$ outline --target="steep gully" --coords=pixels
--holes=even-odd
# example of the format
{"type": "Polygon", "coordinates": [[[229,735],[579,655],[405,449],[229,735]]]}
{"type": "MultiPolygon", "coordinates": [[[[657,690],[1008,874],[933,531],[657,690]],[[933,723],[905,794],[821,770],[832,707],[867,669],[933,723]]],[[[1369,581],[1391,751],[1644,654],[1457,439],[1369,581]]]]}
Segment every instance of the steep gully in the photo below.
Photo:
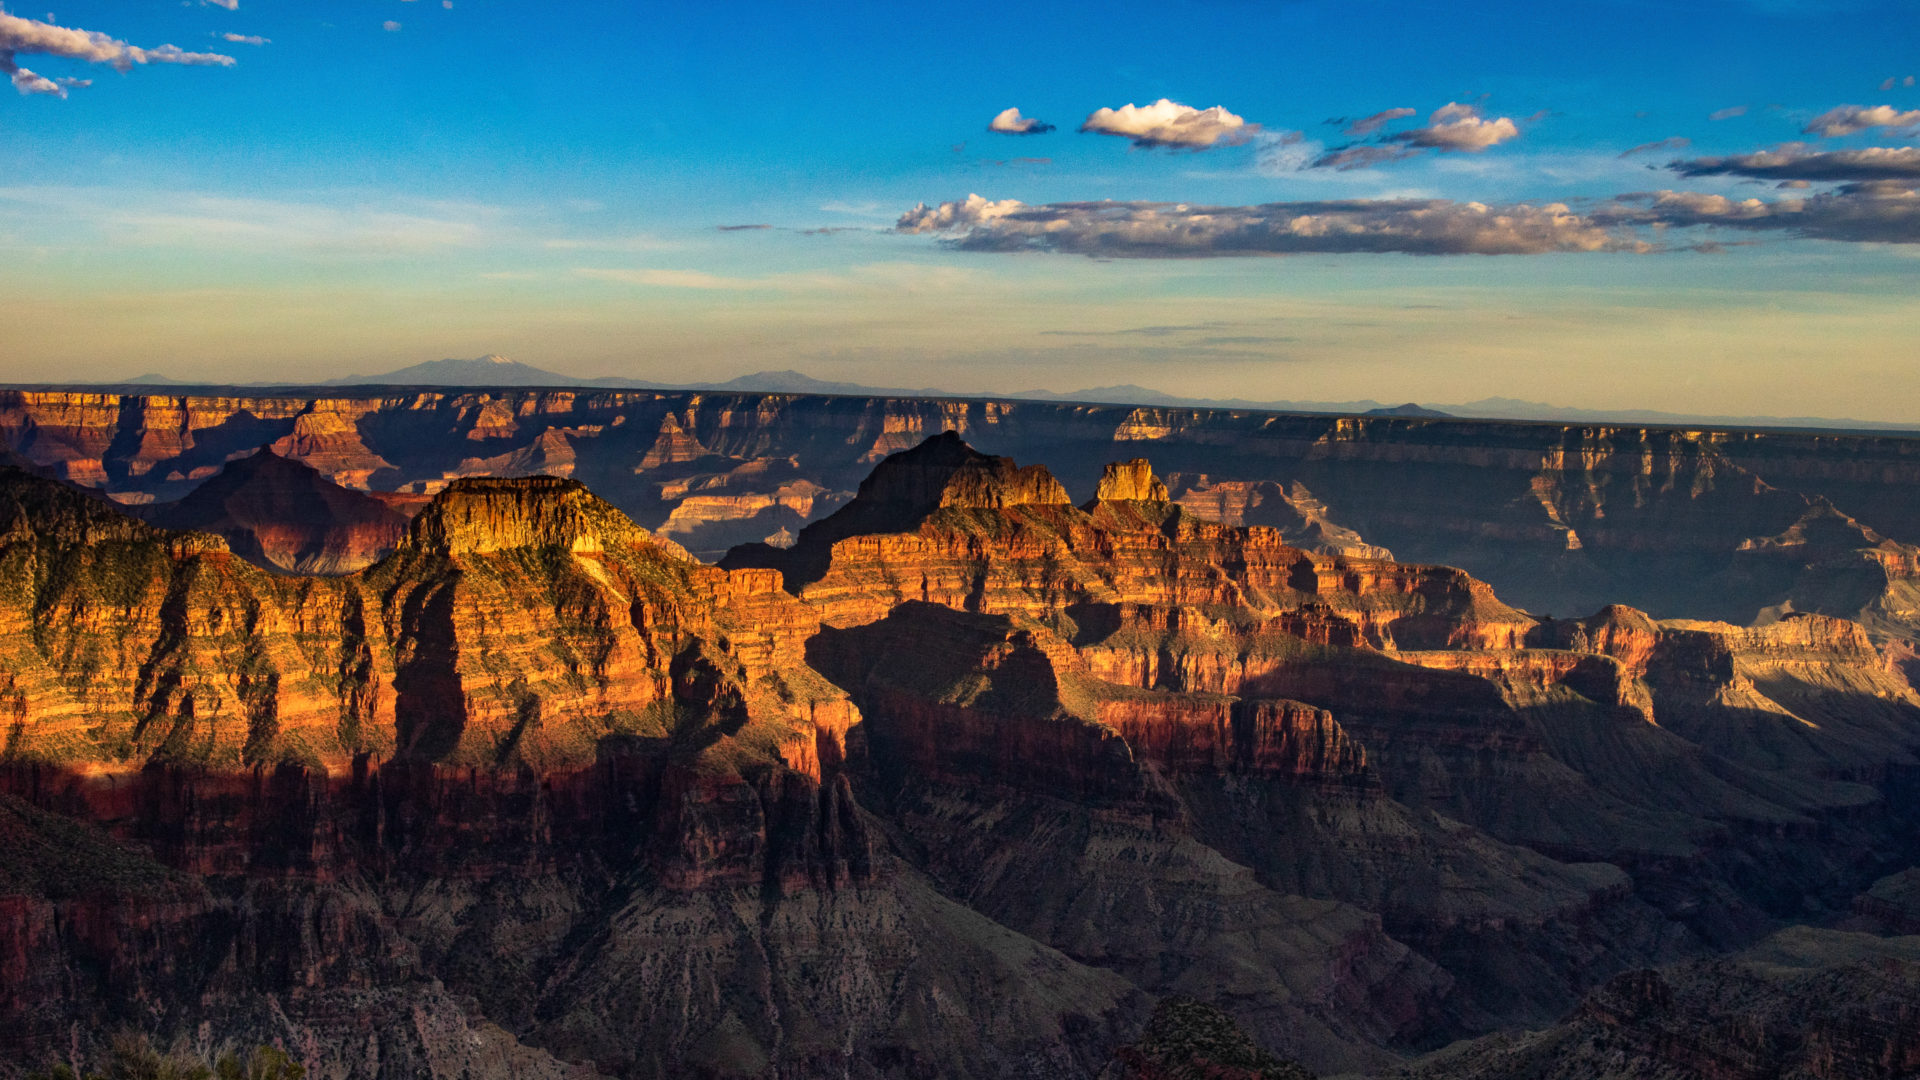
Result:
{"type": "Polygon", "coordinates": [[[566,479],[455,479],[416,515],[393,553],[364,571],[334,578],[277,577],[236,558],[217,537],[156,530],[76,491],[17,472],[5,478],[0,641],[10,711],[4,805],[26,839],[5,847],[21,886],[5,903],[0,1033],[24,1054],[118,1020],[187,1032],[212,1019],[299,1047],[322,1075],[566,1074],[581,1063],[622,1075],[1091,1075],[1160,994],[1184,993],[1226,1006],[1263,1042],[1321,1069],[1376,1069],[1455,1035],[1553,1018],[1610,973],[1747,944],[1782,922],[1826,919],[1883,874],[1910,864],[1918,700],[1861,625],[1800,615],[1755,628],[1657,620],[1617,606],[1581,621],[1534,618],[1461,571],[1289,546],[1282,531],[1198,519],[1139,460],[1109,468],[1083,507],[1046,470],[986,457],[948,435],[882,461],[847,504],[782,546],[746,546],[705,567],[566,479]],[[99,823],[84,844],[30,842],[67,824],[48,810],[99,823]]]}

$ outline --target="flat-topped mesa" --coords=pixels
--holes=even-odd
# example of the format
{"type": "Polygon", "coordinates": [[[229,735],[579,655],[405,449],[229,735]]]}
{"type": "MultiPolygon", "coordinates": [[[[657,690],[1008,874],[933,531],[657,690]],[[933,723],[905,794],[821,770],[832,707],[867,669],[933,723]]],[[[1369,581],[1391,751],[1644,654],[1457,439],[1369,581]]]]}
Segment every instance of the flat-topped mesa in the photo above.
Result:
{"type": "Polygon", "coordinates": [[[1144,458],[1135,458],[1128,461],[1107,463],[1095,496],[1095,503],[1119,501],[1165,503],[1171,499],[1167,486],[1155,476],[1148,460],[1144,458]]]}
{"type": "Polygon", "coordinates": [[[408,545],[426,552],[449,556],[490,553],[521,548],[561,548],[580,553],[603,551],[609,541],[645,537],[645,533],[611,507],[601,502],[577,481],[546,476],[516,478],[465,478],[452,482],[413,520],[408,545]]]}

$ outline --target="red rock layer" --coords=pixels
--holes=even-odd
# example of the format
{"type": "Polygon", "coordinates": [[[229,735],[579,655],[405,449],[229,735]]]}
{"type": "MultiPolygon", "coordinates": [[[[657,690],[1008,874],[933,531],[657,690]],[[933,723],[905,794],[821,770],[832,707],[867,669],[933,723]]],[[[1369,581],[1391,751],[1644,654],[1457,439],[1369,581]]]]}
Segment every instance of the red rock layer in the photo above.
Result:
{"type": "Polygon", "coordinates": [[[409,538],[390,558],[360,574],[331,579],[292,579],[266,574],[233,557],[214,536],[157,532],[75,492],[15,473],[0,494],[9,527],[0,533],[0,572],[10,584],[0,608],[0,648],[21,720],[8,741],[13,756],[137,765],[151,758],[225,766],[294,759],[339,771],[359,752],[489,765],[526,761],[549,767],[594,759],[596,741],[616,733],[666,735],[681,707],[727,716],[728,730],[817,777],[823,737],[838,756],[855,714],[841,694],[799,664],[803,642],[819,623],[765,572],[730,573],[691,562],[567,480],[457,482],[412,522],[409,538]]]}

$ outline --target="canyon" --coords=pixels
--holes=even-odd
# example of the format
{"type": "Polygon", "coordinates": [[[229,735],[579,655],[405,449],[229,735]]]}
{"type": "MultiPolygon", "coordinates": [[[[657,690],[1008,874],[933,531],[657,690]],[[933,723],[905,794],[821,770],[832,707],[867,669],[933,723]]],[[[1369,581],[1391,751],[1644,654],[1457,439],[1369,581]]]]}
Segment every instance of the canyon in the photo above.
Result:
{"type": "Polygon", "coordinates": [[[1918,445],[1894,436],[1599,428],[1012,402],[573,390],[368,390],[330,396],[208,397],[0,390],[0,707],[0,1057],[35,1065],[113,1028],[286,1045],[318,1076],[779,1076],[1540,1075],[1543,1060],[1707,1076],[1896,1076],[1914,1066],[1913,868],[1920,865],[1920,700],[1908,678],[1914,655],[1918,445]],[[1756,1051],[1735,1015],[1766,1003],[1756,1051]],[[1841,988],[1868,970],[1874,992],[1852,1001],[1841,988]]]}
{"type": "MultiPolygon", "coordinates": [[[[1090,498],[1106,463],[1148,454],[1182,505],[1219,521],[1279,527],[1289,541],[1326,553],[1379,554],[1466,569],[1526,611],[1573,616],[1620,602],[1663,617],[1748,622],[1797,610],[1857,619],[1877,634],[1911,638],[1920,615],[1920,512],[1907,494],[1920,474],[1920,440],[1895,434],[1493,421],[1003,400],[572,388],[353,387],[301,390],[144,393],[60,388],[0,388],[0,445],[15,463],[132,504],[176,502],[232,461],[263,449],[309,466],[333,483],[378,497],[431,494],[460,476],[554,475],[578,479],[647,529],[663,531],[710,562],[736,545],[780,537],[838,508],[881,458],[948,429],[987,453],[1046,463],[1076,499],[1090,498]]],[[[366,566],[384,550],[368,532],[323,568],[337,573],[366,566]]]]}

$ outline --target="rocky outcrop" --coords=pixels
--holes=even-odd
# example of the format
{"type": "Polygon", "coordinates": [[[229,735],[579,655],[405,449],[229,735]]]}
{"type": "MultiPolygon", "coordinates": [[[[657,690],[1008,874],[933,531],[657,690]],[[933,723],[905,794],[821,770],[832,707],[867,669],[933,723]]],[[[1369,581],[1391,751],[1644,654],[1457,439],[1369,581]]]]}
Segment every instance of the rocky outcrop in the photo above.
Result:
{"type": "Polygon", "coordinates": [[[1218,481],[1204,474],[1177,474],[1171,478],[1174,501],[1198,517],[1234,526],[1259,525],[1277,529],[1291,545],[1316,553],[1374,559],[1393,559],[1391,551],[1366,542],[1356,531],[1331,521],[1329,508],[1296,480],[1287,486],[1273,481],[1218,481]]]}
{"type": "Polygon", "coordinates": [[[336,484],[306,465],[263,451],[231,462],[181,501],[144,506],[137,512],[145,520],[169,529],[213,533],[224,538],[234,553],[260,566],[292,573],[338,575],[365,568],[391,552],[407,533],[408,515],[381,499],[336,484]]]}
{"type": "Polygon", "coordinates": [[[1170,500],[1167,486],[1155,476],[1146,458],[1136,458],[1129,461],[1108,464],[1095,494],[1095,502],[1137,502],[1164,503],[1170,500]]]}
{"type": "Polygon", "coordinates": [[[820,724],[836,742],[854,719],[843,695],[791,666],[818,620],[788,598],[766,573],[731,574],[694,563],[672,544],[656,540],[574,482],[550,479],[457,481],[412,521],[408,539],[376,567],[343,578],[298,580],[267,575],[231,556],[216,537],[154,531],[77,492],[17,474],[6,485],[12,509],[0,556],[10,598],[0,613],[0,647],[19,714],[6,744],[14,757],[141,764],[149,760],[231,765],[297,760],[340,773],[361,753],[484,764],[591,762],[596,741],[609,734],[667,735],[679,707],[725,713],[726,735],[773,741],[798,764],[817,760],[820,724]]]}
{"type": "MultiPolygon", "coordinates": [[[[987,1078],[1039,1061],[1056,1074],[1089,1075],[1138,1010],[1137,994],[1116,976],[1077,965],[941,897],[905,866],[835,883],[778,873],[662,884],[650,866],[670,868],[674,852],[703,866],[717,837],[686,826],[738,815],[738,799],[705,804],[668,782],[683,816],[659,821],[629,797],[640,775],[610,762],[597,778],[495,789],[486,778],[389,770],[308,801],[306,815],[256,823],[253,850],[286,852],[313,835],[333,838],[323,864],[260,863],[196,878],[155,868],[130,875],[93,852],[114,845],[100,837],[60,855],[67,864],[86,859],[79,895],[44,891],[0,896],[0,1025],[12,1062],[90,1054],[117,1027],[138,1025],[163,1044],[178,1037],[281,1044],[316,1075],[345,1078],[760,1074],[770,1068],[875,1078],[905,1069],[987,1078]]],[[[831,817],[771,826],[760,856],[800,851],[831,817]]],[[[170,859],[199,848],[230,814],[258,806],[244,797],[222,808],[209,799],[185,848],[161,848],[170,859]]],[[[0,824],[22,815],[64,848],[79,827],[0,798],[0,824]]],[[[0,826],[0,859],[13,854],[17,830],[0,826]]],[[[744,859],[746,847],[720,847],[720,861],[744,859]]]]}
{"type": "Polygon", "coordinates": [[[1541,1032],[1492,1038],[1449,1050],[1407,1074],[1433,1080],[1519,1078],[1619,1078],[1656,1076],[1708,1080],[1891,1078],[1912,1075],[1920,1063],[1920,943],[1796,927],[1732,959],[1622,974],[1598,990],[1561,1024],[1541,1032]]]}
{"type": "Polygon", "coordinates": [[[1881,879],[1854,900],[1852,907],[1855,914],[1866,926],[1880,932],[1901,935],[1920,935],[1920,868],[1910,868],[1881,879]]]}
{"type": "MultiPolygon", "coordinates": [[[[1301,612],[1347,620],[1369,642],[1410,647],[1510,646],[1521,641],[1535,620],[1500,603],[1487,586],[1451,569],[1312,555],[1286,545],[1272,529],[1226,527],[1194,518],[1164,501],[1097,501],[1087,511],[1073,507],[1046,469],[978,454],[949,433],[883,462],[849,505],[805,529],[790,549],[742,547],[721,564],[780,568],[789,588],[839,627],[873,620],[903,601],[919,600],[961,609],[1048,618],[1079,608],[1131,604],[1178,608],[1230,608],[1270,617],[1301,612]]],[[[1149,471],[1132,464],[1118,471],[1115,486],[1132,493],[1158,485],[1149,471]]]]}

